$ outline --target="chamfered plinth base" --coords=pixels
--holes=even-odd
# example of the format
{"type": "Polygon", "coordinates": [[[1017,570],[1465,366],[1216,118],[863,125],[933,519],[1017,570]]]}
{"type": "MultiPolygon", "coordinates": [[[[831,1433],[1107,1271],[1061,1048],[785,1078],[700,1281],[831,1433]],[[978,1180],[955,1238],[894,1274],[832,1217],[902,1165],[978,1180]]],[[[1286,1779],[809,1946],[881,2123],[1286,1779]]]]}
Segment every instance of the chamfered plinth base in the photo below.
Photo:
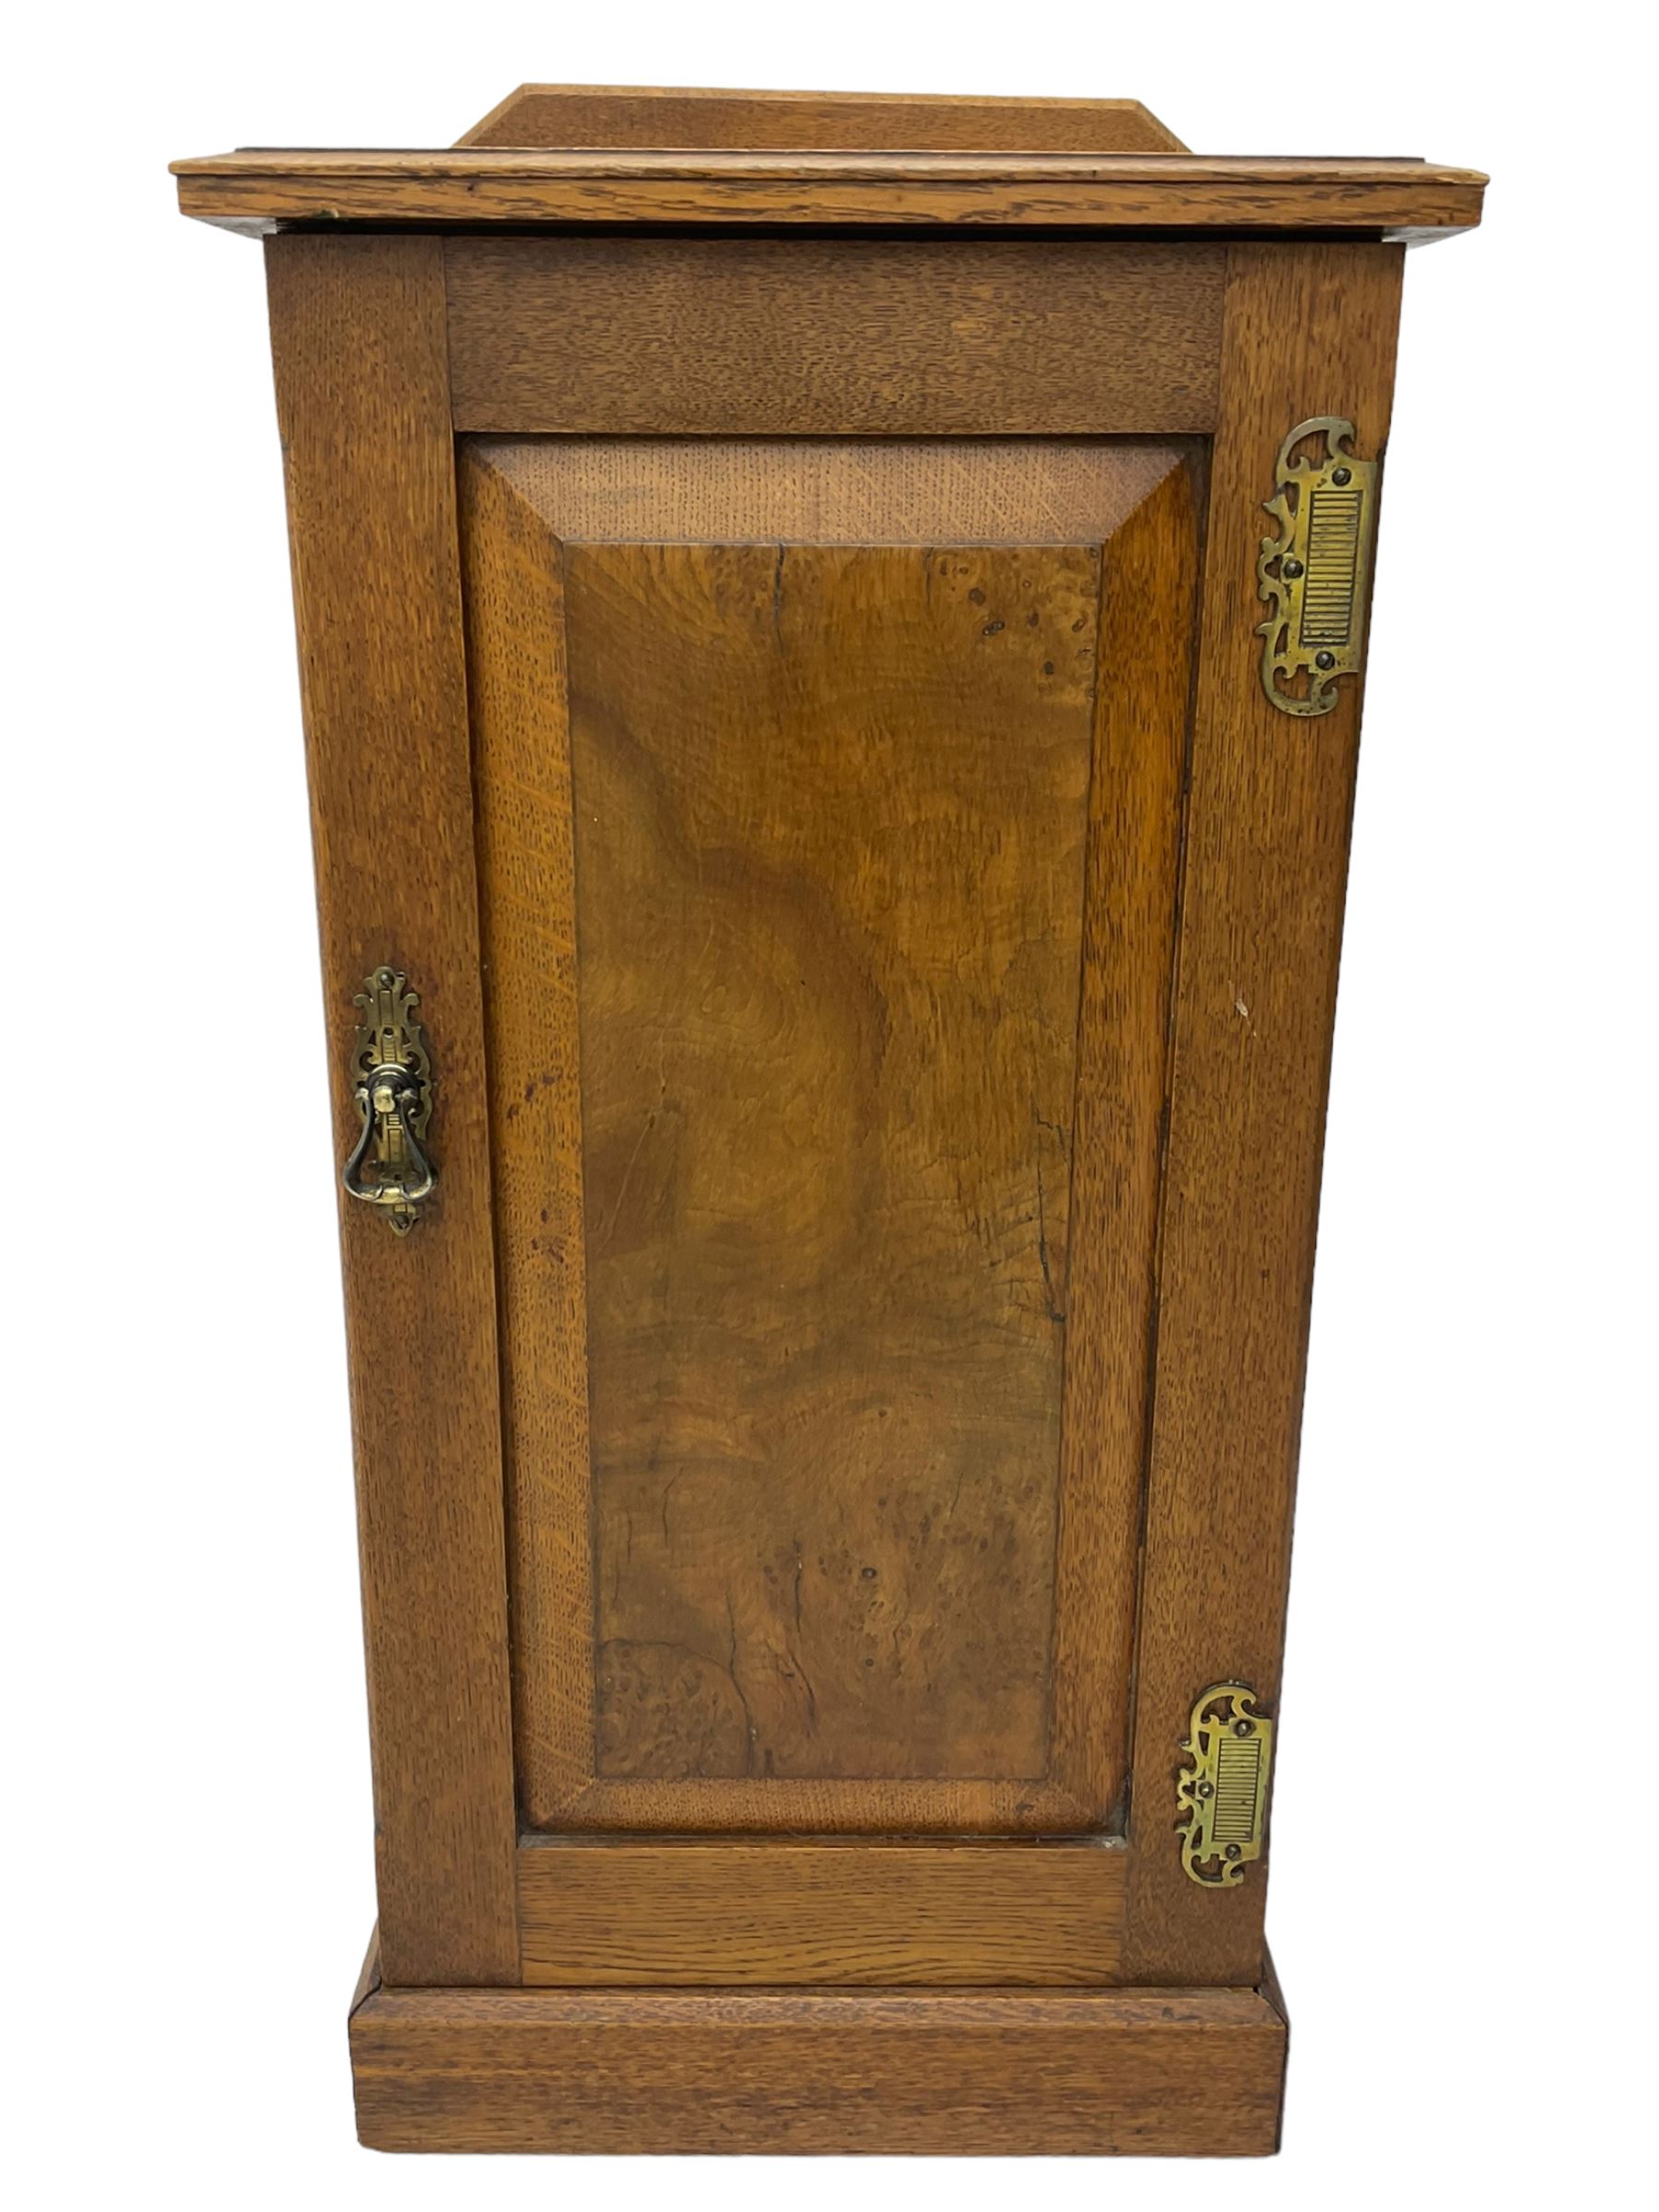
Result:
{"type": "Polygon", "coordinates": [[[1276,1989],[1118,1990],[1080,1993],[620,1991],[382,1989],[371,1962],[349,2022],[359,2139],[369,2147],[404,2152],[1264,2155],[1277,2149],[1288,2030],[1276,1989]]]}

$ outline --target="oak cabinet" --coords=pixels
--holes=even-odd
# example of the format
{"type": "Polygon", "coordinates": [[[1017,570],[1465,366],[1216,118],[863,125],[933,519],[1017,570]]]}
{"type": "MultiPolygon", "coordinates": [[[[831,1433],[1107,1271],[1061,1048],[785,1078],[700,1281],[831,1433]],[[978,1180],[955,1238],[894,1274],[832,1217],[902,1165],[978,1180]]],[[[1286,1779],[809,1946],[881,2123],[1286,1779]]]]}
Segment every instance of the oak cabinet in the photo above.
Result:
{"type": "Polygon", "coordinates": [[[391,2148],[1262,2151],[1276,2142],[1286,2030],[1262,1936],[1272,1740],[1370,564],[1405,243],[1475,223],[1482,180],[1416,162],[1197,161],[1138,105],[524,90],[447,154],[243,154],[177,164],[185,212],[266,234],[335,1085],[374,1764],[380,1925],[350,2023],[363,2139],[391,2148]]]}

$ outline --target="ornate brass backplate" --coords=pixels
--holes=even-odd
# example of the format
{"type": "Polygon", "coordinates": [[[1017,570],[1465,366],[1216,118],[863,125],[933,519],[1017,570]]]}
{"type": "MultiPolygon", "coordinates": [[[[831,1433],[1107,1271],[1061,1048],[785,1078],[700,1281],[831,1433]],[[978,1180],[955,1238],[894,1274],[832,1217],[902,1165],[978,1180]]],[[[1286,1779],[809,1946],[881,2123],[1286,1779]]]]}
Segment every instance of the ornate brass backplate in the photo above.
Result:
{"type": "Polygon", "coordinates": [[[432,1105],[432,1074],[421,1028],[413,1012],[420,1002],[403,973],[384,966],[370,973],[353,1002],[362,1012],[351,1056],[354,1097],[361,1117],[361,1131],[343,1171],[343,1185],[350,1196],[383,1209],[394,1233],[404,1236],[415,1224],[418,1206],[435,1188],[436,1173],[423,1148],[432,1105]]]}
{"type": "Polygon", "coordinates": [[[1228,1887],[1241,1882],[1244,1865],[1261,1856],[1273,1738],[1273,1722],[1258,1711],[1253,1691],[1247,1685],[1228,1682],[1205,1689],[1193,1707],[1189,1735],[1181,1747],[1192,1758],[1191,1771],[1179,1775],[1177,1794],[1183,1818],[1179,1827],[1183,1868],[1191,1879],[1206,1887],[1228,1887]]]}
{"type": "Polygon", "coordinates": [[[1326,714],[1337,704],[1335,680],[1359,672],[1369,592],[1378,464],[1354,456],[1355,426],[1345,418],[1324,417],[1304,420],[1289,431],[1278,451],[1275,497],[1263,504],[1280,524],[1280,535],[1263,539],[1257,563],[1258,596],[1271,610],[1256,630],[1263,640],[1262,682],[1271,702],[1285,712],[1303,717],[1326,714]],[[1325,458],[1292,457],[1300,444],[1321,439],[1325,458]]]}

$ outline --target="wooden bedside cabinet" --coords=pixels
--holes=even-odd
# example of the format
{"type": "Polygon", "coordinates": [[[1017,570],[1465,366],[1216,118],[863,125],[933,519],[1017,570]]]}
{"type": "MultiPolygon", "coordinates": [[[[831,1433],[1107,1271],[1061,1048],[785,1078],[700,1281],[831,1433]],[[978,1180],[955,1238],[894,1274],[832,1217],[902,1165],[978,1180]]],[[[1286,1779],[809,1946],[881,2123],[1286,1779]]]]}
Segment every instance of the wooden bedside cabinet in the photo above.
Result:
{"type": "Polygon", "coordinates": [[[265,236],[290,520],[335,1110],[372,1732],[380,1924],[349,2028],[362,2139],[388,2149],[1265,2152],[1276,2145],[1287,2030],[1263,1939],[1271,1758],[1371,560],[1405,245],[1475,224],[1483,179],[1413,161],[1194,159],[1138,104],[526,88],[446,153],[247,152],[176,165],[184,212],[265,236]]]}

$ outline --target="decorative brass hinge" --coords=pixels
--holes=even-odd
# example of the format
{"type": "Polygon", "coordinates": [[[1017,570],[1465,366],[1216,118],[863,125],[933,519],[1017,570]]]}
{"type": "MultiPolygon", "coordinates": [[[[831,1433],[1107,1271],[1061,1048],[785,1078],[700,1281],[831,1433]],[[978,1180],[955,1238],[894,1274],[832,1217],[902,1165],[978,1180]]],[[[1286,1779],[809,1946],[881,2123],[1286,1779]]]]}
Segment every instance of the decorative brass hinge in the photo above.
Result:
{"type": "Polygon", "coordinates": [[[385,1210],[392,1230],[402,1237],[415,1225],[418,1206],[435,1188],[436,1171],[423,1150],[432,1106],[432,1074],[422,1031],[413,1011],[420,1003],[404,973],[384,966],[369,974],[353,1003],[362,1011],[351,1058],[354,1099],[361,1117],[361,1131],[342,1172],[343,1186],[350,1196],[385,1210]]]}
{"type": "Polygon", "coordinates": [[[1288,432],[1278,452],[1275,497],[1263,504],[1280,524],[1280,536],[1263,538],[1257,562],[1258,596],[1271,610],[1256,630],[1263,639],[1262,682],[1269,700],[1285,712],[1302,717],[1326,714],[1336,705],[1335,678],[1359,673],[1369,594],[1378,463],[1354,457],[1355,426],[1345,418],[1324,417],[1304,420],[1288,432]],[[1300,442],[1319,436],[1324,441],[1324,459],[1291,458],[1300,442]]]}
{"type": "Polygon", "coordinates": [[[1261,1857],[1275,1724],[1257,1710],[1254,1691],[1242,1683],[1223,1683],[1205,1689],[1193,1707],[1189,1735],[1181,1747],[1192,1759],[1191,1771],[1178,1776],[1177,1796],[1183,1818],[1179,1827],[1182,1865],[1189,1877],[1203,1886],[1226,1887],[1241,1883],[1245,1865],[1261,1857]]]}

